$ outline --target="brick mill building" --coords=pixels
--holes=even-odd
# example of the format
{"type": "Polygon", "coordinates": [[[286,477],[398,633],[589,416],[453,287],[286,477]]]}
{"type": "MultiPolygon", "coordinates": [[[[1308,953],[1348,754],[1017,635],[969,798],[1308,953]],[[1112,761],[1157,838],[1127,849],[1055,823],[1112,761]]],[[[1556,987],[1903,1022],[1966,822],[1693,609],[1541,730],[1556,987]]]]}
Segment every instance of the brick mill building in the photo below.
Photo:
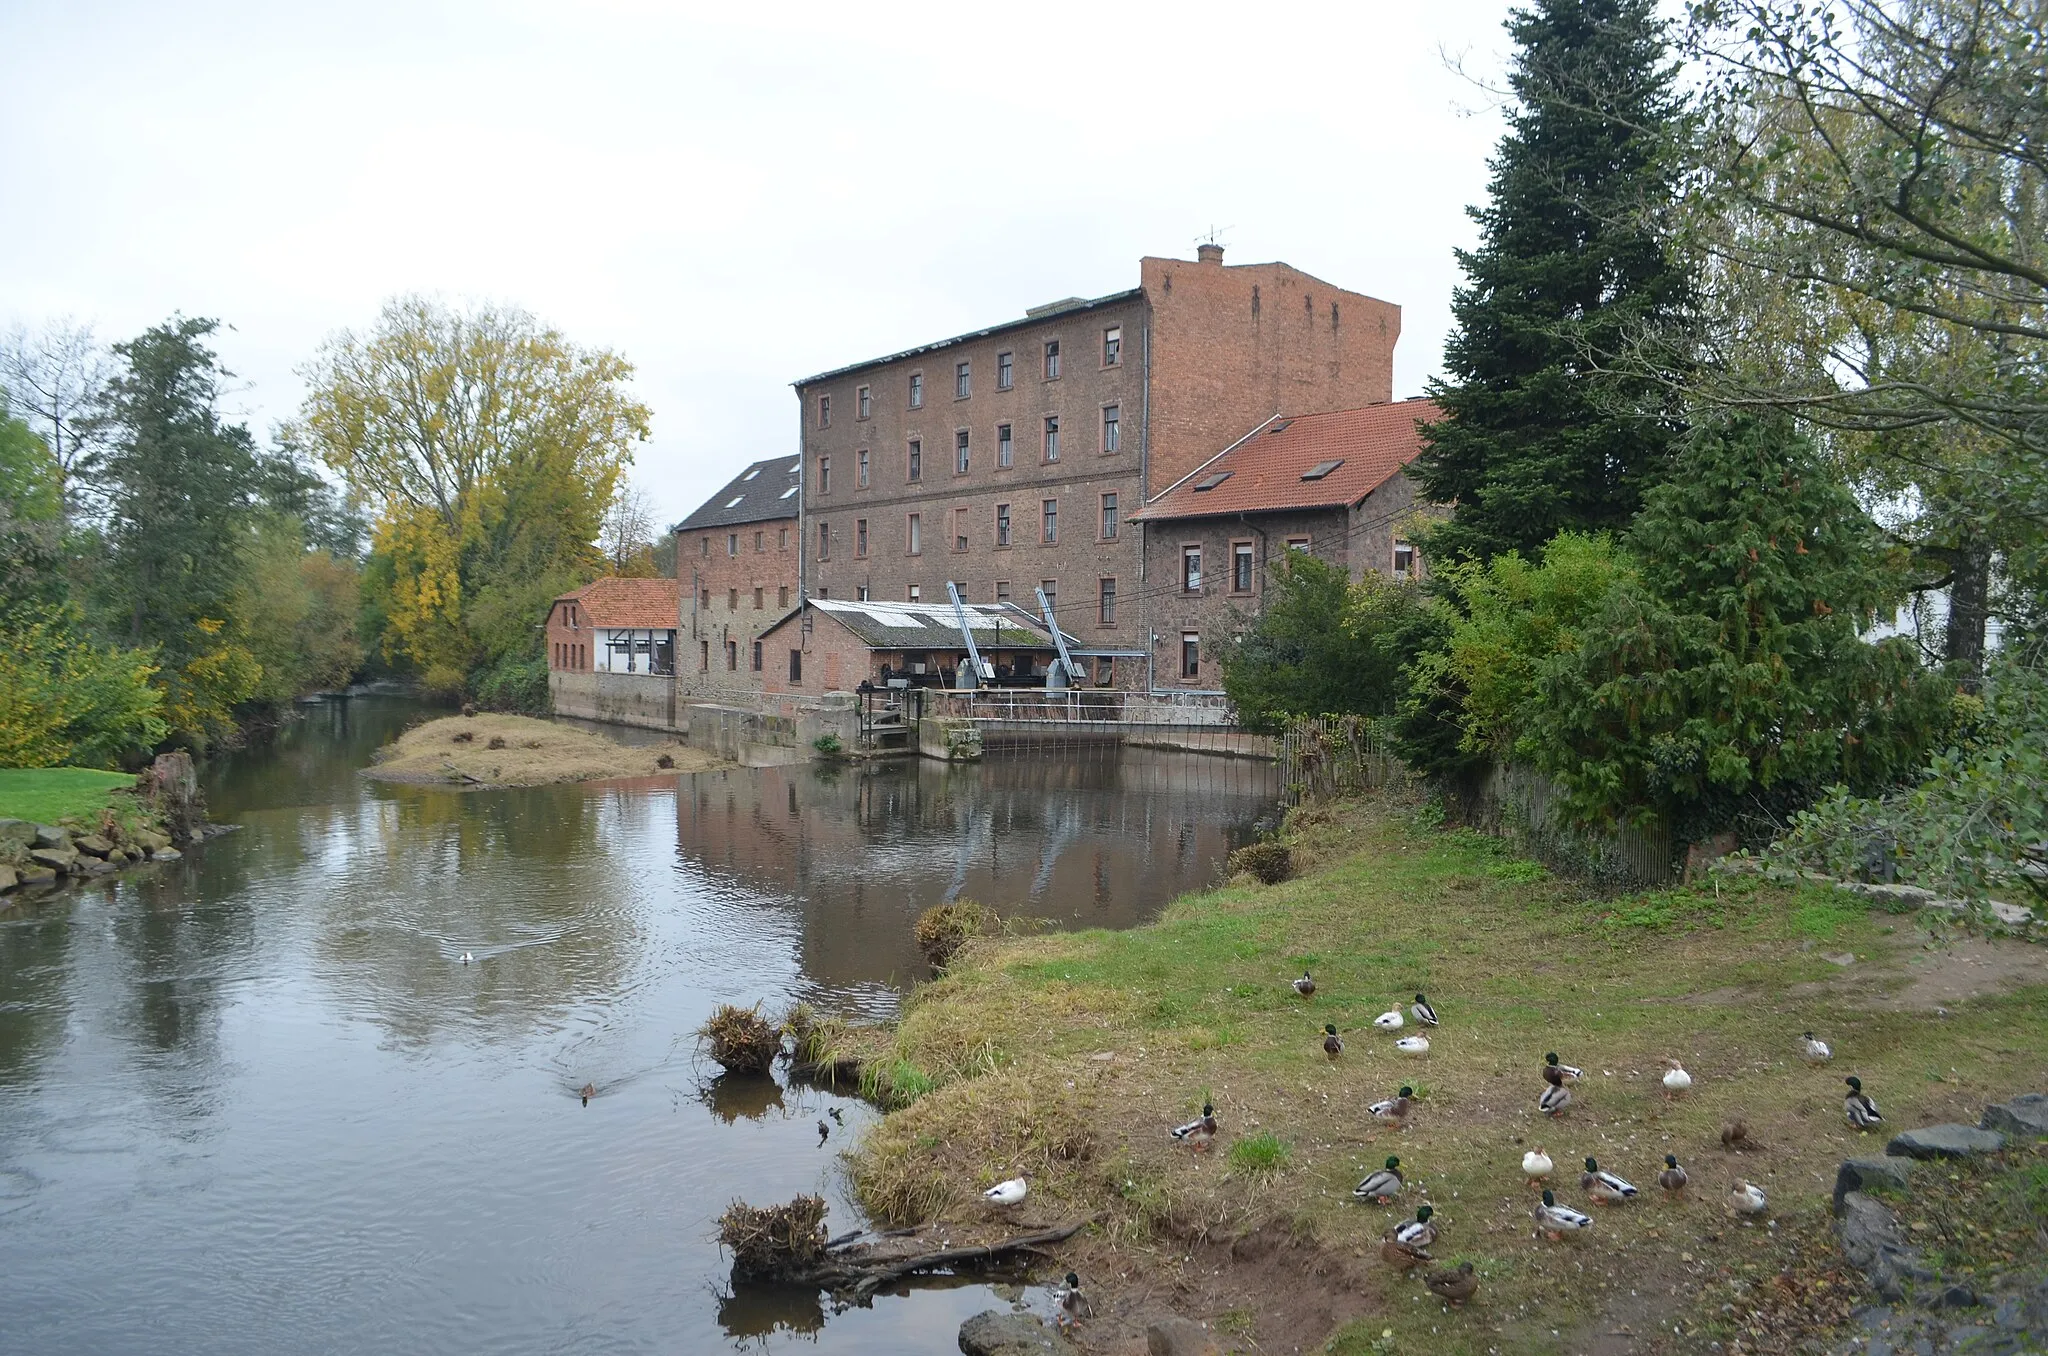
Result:
{"type": "Polygon", "coordinates": [[[801,468],[797,458],[784,456],[753,463],[674,528],[681,607],[677,684],[685,697],[737,697],[759,690],[763,658],[759,643],[762,633],[793,610],[799,598],[801,468]]]}
{"type": "Polygon", "coordinates": [[[801,407],[802,521],[798,597],[943,603],[949,579],[971,603],[1012,603],[1035,610],[1036,588],[1052,597],[1061,629],[1079,638],[1090,665],[1133,656],[1115,669],[1117,687],[1177,673],[1179,635],[1154,634],[1152,602],[1182,582],[1156,568],[1144,503],[1280,412],[1347,410],[1390,401],[1399,307],[1325,282],[1281,262],[1226,267],[1221,246],[1203,245],[1196,261],[1144,257],[1131,290],[1033,308],[1021,318],[796,382],[801,407]]]}
{"type": "Polygon", "coordinates": [[[1163,638],[1155,668],[1156,685],[1209,689],[1220,686],[1221,643],[1260,610],[1269,562],[1288,549],[1305,552],[1338,566],[1355,582],[1371,572],[1396,581],[1421,578],[1424,567],[1411,539],[1416,527],[1441,510],[1419,505],[1406,467],[1421,450],[1420,426],[1441,416],[1428,400],[1409,400],[1325,413],[1274,417],[1193,469],[1133,515],[1145,542],[1149,625],[1163,638]]]}

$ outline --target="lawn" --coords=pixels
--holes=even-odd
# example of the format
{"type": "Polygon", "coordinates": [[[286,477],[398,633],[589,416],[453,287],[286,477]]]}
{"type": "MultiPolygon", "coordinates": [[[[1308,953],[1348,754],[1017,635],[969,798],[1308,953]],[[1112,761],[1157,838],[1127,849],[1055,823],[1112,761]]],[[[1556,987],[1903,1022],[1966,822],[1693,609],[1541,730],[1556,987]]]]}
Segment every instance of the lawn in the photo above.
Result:
{"type": "Polygon", "coordinates": [[[2038,946],[1927,931],[1942,924],[1874,911],[1839,893],[1741,879],[1614,900],[1596,898],[1475,834],[1428,829],[1404,806],[1365,802],[1296,816],[1289,823],[1306,874],[1273,888],[1240,883],[1179,901],[1152,927],[970,942],[950,974],[910,997],[886,1057],[922,1094],[871,1129],[850,1166],[856,1192],[879,1219],[990,1228],[977,1191],[1021,1170],[1032,1183],[1021,1224],[1092,1215],[1096,1226],[1070,1258],[1093,1289],[1095,1346],[1121,1350],[1162,1307],[1208,1319],[1241,1350],[1621,1352],[1743,1341],[1747,1350],[1797,1349],[1855,1294],[1828,1241],[1830,1190],[1840,1158],[1882,1152],[1883,1138],[1853,1131],[1842,1116],[1843,1075],[1859,1074],[1894,1126],[1977,1118],[1982,1105],[2037,1086],[2048,1063],[2048,978],[2038,946]],[[1440,1264],[1475,1263],[1482,1285],[1472,1304],[1454,1311],[1378,1260],[1378,1239],[1426,1199],[1437,1213],[1440,1264]],[[1521,1154],[1538,1143],[1552,1155],[1558,1199],[1598,1216],[1589,1236],[1561,1244],[1534,1237],[1521,1154]],[[1443,1020],[1426,1055],[1402,1055],[1372,1020],[1426,992],[1443,1020]],[[1536,1109],[1548,1050],[1586,1070],[1574,1104],[1556,1121],[1536,1109]],[[1577,1183],[1585,1155],[1643,1188],[1641,1200],[1594,1209],[1577,1183]],[[1410,1186],[1391,1207],[1355,1202],[1350,1188],[1389,1154],[1399,1155],[1410,1186]],[[1212,1153],[1189,1153],[1167,1136],[1212,1100],[1223,1129],[1212,1153]],[[1725,1203],[1736,1178],[1762,1184],[1773,1204],[1767,1225],[1738,1224],[1725,1203]],[[1407,1083],[1419,1099],[1405,1130],[1376,1124],[1363,1108],[1407,1083]],[[1794,1048],[1809,1027],[1834,1043],[1834,1063],[1811,1069],[1794,1048]],[[1693,1178],[1684,1195],[1666,1200],[1654,1181],[1670,1152],[1693,1178]],[[1675,1100],[1660,1085],[1663,1058],[1678,1058],[1696,1082],[1675,1100]],[[1756,1148],[1723,1151],[1722,1125],[1740,1116],[1756,1148]],[[1323,1022],[1343,1031],[1347,1049],[1333,1063],[1321,1048],[1323,1022]],[[1305,1001],[1288,984],[1307,967],[1319,986],[1305,1001]]]}
{"type": "Polygon", "coordinates": [[[0,817],[50,824],[69,814],[89,823],[109,801],[108,792],[135,785],[133,774],[87,769],[61,767],[40,769],[0,769],[0,817]]]}

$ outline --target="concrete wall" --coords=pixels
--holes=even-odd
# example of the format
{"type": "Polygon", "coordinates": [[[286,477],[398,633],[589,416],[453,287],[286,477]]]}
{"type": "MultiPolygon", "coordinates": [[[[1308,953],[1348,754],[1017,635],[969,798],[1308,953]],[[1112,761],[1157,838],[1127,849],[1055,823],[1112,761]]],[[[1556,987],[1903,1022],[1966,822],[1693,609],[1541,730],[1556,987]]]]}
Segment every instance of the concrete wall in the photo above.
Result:
{"type": "Polygon", "coordinates": [[[680,713],[673,678],[650,675],[552,670],[548,678],[555,714],[650,729],[675,730],[680,713]]]}
{"type": "Polygon", "coordinates": [[[750,747],[788,748],[812,757],[817,740],[827,735],[837,737],[843,750],[850,752],[855,748],[859,730],[858,711],[852,693],[834,692],[815,699],[766,697],[746,705],[719,703],[689,703],[686,708],[689,744],[730,759],[744,760],[750,747]]]}

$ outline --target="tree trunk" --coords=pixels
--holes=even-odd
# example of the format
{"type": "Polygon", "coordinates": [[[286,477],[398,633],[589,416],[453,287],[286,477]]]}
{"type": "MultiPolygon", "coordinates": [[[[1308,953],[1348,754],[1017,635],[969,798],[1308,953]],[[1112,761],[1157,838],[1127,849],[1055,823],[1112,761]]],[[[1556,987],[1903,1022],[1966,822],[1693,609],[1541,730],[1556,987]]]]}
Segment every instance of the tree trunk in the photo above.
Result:
{"type": "Polygon", "coordinates": [[[1944,659],[1959,670],[1963,684],[1973,691],[1981,681],[1988,621],[1988,602],[1991,553],[1987,545],[1968,540],[1952,554],[1953,569],[1944,642],[1944,659]]]}

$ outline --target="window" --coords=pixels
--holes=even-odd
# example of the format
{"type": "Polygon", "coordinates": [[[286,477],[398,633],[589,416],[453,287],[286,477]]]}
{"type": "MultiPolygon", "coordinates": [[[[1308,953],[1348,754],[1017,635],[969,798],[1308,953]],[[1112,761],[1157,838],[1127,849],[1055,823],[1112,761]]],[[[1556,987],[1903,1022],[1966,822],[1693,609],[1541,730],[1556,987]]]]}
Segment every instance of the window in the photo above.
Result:
{"type": "Polygon", "coordinates": [[[970,364],[965,361],[956,363],[955,378],[955,391],[956,399],[965,399],[971,395],[971,381],[970,364]]]}
{"type": "Polygon", "coordinates": [[[970,433],[966,430],[958,430],[956,434],[956,474],[966,474],[970,468],[970,433]]]}
{"type": "Polygon", "coordinates": [[[1014,387],[1014,355],[1010,352],[1004,352],[997,355],[997,385],[999,390],[1008,390],[1014,387]]]}
{"type": "Polygon", "coordinates": [[[778,607],[784,609],[788,608],[789,602],[789,586],[782,585],[778,587],[778,607]]]}
{"type": "Polygon", "coordinates": [[[728,533],[728,540],[727,544],[729,557],[736,557],[739,553],[739,540],[738,533],[728,533]]]}
{"type": "Polygon", "coordinates": [[[736,586],[728,589],[728,611],[737,611],[739,604],[739,591],[736,586]]]}
{"type": "Polygon", "coordinates": [[[820,395],[819,400],[819,421],[820,427],[829,427],[831,420],[831,399],[829,395],[820,395]]]}
{"type": "Polygon", "coordinates": [[[856,520],[855,541],[854,549],[856,558],[865,558],[868,552],[868,521],[863,518],[856,520]]]}
{"type": "Polygon", "coordinates": [[[912,482],[921,481],[922,463],[921,440],[911,440],[908,445],[907,464],[907,479],[912,482]]]}
{"type": "Polygon", "coordinates": [[[820,599],[824,599],[829,597],[829,589],[822,585],[817,588],[816,597],[820,599]]]}
{"type": "Polygon", "coordinates": [[[953,511],[953,550],[960,552],[969,551],[969,522],[968,509],[956,507],[953,511]]]}
{"type": "Polygon", "coordinates": [[[700,556],[708,558],[710,550],[711,541],[708,534],[700,539],[700,556]]]}
{"type": "Polygon", "coordinates": [[[1198,545],[1182,547],[1183,567],[1183,589],[1187,592],[1200,592],[1202,588],[1202,548],[1198,545]]]}
{"type": "Polygon", "coordinates": [[[995,543],[997,547],[1007,547],[1011,545],[1011,512],[1009,503],[1001,503],[996,506],[995,515],[995,543]]]}
{"type": "Polygon", "coordinates": [[[700,640],[700,671],[709,672],[709,640],[700,640]]]}
{"type": "Polygon", "coordinates": [[[921,514],[913,513],[908,515],[906,535],[907,553],[911,555],[921,555],[921,514]]]}
{"type": "Polygon", "coordinates": [[[869,386],[864,385],[857,388],[857,418],[863,420],[870,418],[872,410],[871,393],[869,386]]]}
{"type": "Polygon", "coordinates": [[[1116,540],[1119,532],[1118,507],[1118,495],[1114,493],[1103,493],[1101,497],[1101,540],[1116,540]]]}
{"type": "Polygon", "coordinates": [[[792,648],[789,652],[789,681],[793,684],[800,683],[802,679],[802,653],[800,649],[792,648]]]}
{"type": "Polygon", "coordinates": [[[827,561],[830,557],[830,527],[828,523],[821,522],[818,527],[818,559],[827,561]]]}
{"type": "Polygon", "coordinates": [[[753,610],[764,610],[765,604],[765,587],[756,585],[753,590],[753,610]]]}
{"type": "Polygon", "coordinates": [[[1044,460],[1049,463],[1059,461],[1059,445],[1060,423],[1058,416],[1048,416],[1044,422],[1044,460]]]}
{"type": "Polygon", "coordinates": [[[997,580],[994,586],[994,598],[997,603],[1007,603],[1011,601],[1011,595],[1010,582],[1006,580],[997,580]]]}
{"type": "Polygon", "coordinates": [[[1415,577],[1415,550],[1412,545],[1397,538],[1393,545],[1393,575],[1396,580],[1409,580],[1415,577]]]}
{"type": "Polygon", "coordinates": [[[818,489],[820,494],[830,493],[830,474],[831,468],[830,457],[820,457],[818,465],[818,489]]]}
{"type": "Polygon", "coordinates": [[[1058,500],[1045,498],[1042,502],[1042,539],[1046,544],[1055,543],[1058,538],[1058,500]]]}
{"type": "Polygon", "coordinates": [[[1311,545],[1311,538],[1307,536],[1291,536],[1286,539],[1285,544],[1287,550],[1308,553],[1311,545]]]}
{"type": "Polygon", "coordinates": [[[1120,406],[1116,405],[1105,406],[1102,415],[1102,450],[1105,454],[1118,452],[1120,448],[1120,406]]]}
{"type": "Polygon", "coordinates": [[[1113,660],[1107,656],[1098,656],[1095,661],[1096,686],[1105,688],[1113,685],[1113,660]]]}
{"type": "Polygon", "coordinates": [[[862,449],[857,452],[857,488],[867,488],[870,483],[870,455],[868,449],[862,449]]]}
{"type": "Polygon", "coordinates": [[[728,639],[725,643],[725,655],[728,671],[737,671],[738,663],[738,641],[733,639],[728,639]]]}
{"type": "Polygon", "coordinates": [[[1181,675],[1184,680],[1191,680],[1200,678],[1200,638],[1198,632],[1183,632],[1181,638],[1181,675]]]}
{"type": "Polygon", "coordinates": [[[1044,344],[1044,373],[1046,380],[1057,379],[1060,375],[1060,342],[1056,339],[1048,341],[1044,344]]]}
{"type": "Polygon", "coordinates": [[[763,553],[765,549],[765,531],[757,530],[754,534],[754,549],[756,553],[763,553]]]}
{"type": "Polygon", "coordinates": [[[701,591],[700,600],[701,609],[707,611],[709,610],[711,604],[710,595],[710,591],[708,587],[704,587],[701,591]]]}
{"type": "Polygon", "coordinates": [[[754,672],[762,672],[764,657],[764,643],[756,639],[752,644],[751,667],[754,672]]]}
{"type": "Polygon", "coordinates": [[[1253,576],[1253,547],[1251,542],[1232,542],[1232,563],[1231,592],[1248,595],[1252,590],[1253,576]]]}
{"type": "Polygon", "coordinates": [[[921,601],[921,586],[913,584],[907,587],[907,599],[909,602],[916,603],[921,601]]]}
{"type": "Polygon", "coordinates": [[[1121,327],[1109,327],[1104,331],[1103,348],[1103,363],[1106,367],[1120,364],[1121,336],[1121,327]]]}
{"type": "Polygon", "coordinates": [[[856,596],[858,601],[868,601],[870,597],[870,589],[867,584],[857,585],[857,594],[856,596]]]}
{"type": "Polygon", "coordinates": [[[778,530],[778,550],[786,551],[788,547],[789,528],[783,527],[778,530]]]}
{"type": "Polygon", "coordinates": [[[1110,626],[1116,623],[1117,582],[1114,577],[1104,577],[1099,580],[1098,612],[1100,625],[1110,626]]]}
{"type": "Polygon", "coordinates": [[[1013,451],[1012,426],[1007,423],[997,426],[997,465],[999,469],[1007,469],[1013,465],[1013,451]]]}
{"type": "Polygon", "coordinates": [[[922,373],[911,375],[909,379],[909,409],[920,409],[923,404],[923,384],[922,373]]]}
{"type": "Polygon", "coordinates": [[[1057,580],[1042,580],[1039,587],[1045,596],[1048,609],[1056,608],[1057,600],[1057,580]]]}

